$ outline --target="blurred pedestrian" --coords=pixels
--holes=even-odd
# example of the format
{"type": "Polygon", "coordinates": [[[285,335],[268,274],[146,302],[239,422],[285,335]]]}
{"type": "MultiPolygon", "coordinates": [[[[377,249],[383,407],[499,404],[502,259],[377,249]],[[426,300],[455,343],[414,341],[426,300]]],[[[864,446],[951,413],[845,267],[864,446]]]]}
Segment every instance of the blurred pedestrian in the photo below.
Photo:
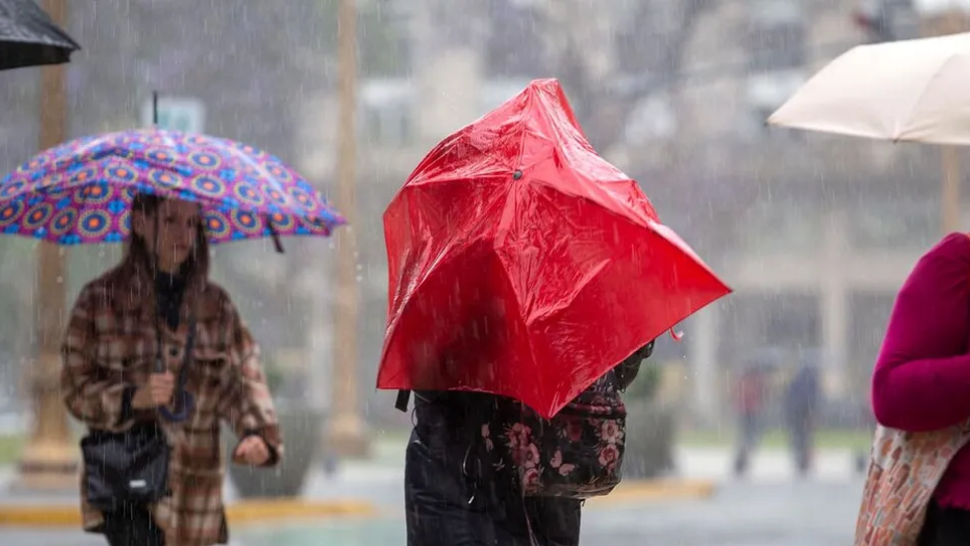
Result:
{"type": "Polygon", "coordinates": [[[785,402],[785,416],[793,456],[798,473],[803,476],[807,474],[811,468],[818,409],[821,396],[817,369],[812,363],[804,362],[791,380],[786,393],[785,402]]]}
{"type": "Polygon", "coordinates": [[[283,451],[276,415],[259,361],[257,346],[226,292],[208,280],[209,250],[199,205],[141,194],[132,203],[132,233],[121,265],[84,287],[71,314],[63,347],[62,389],[67,409],[90,430],[82,445],[85,470],[81,485],[84,530],[104,534],[110,546],[204,546],[227,543],[228,533],[223,506],[223,465],[220,450],[220,421],[229,422],[240,439],[232,455],[234,462],[254,466],[275,465],[283,451]]]}
{"type": "Polygon", "coordinates": [[[747,367],[743,372],[737,384],[735,400],[738,414],[739,434],[737,452],[734,465],[734,471],[737,476],[742,476],[747,472],[751,454],[761,439],[764,425],[763,420],[764,409],[766,402],[768,385],[765,365],[756,363],[747,367]]]}

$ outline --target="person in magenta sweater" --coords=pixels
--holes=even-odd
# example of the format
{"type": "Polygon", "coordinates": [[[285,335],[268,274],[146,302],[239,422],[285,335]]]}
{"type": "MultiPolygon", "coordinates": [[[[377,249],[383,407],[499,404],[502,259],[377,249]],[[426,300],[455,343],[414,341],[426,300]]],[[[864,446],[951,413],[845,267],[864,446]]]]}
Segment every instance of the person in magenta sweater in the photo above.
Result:
{"type": "MultiPolygon", "coordinates": [[[[872,405],[875,418],[883,426],[910,432],[925,432],[943,429],[966,422],[970,417],[970,235],[952,234],[947,236],[921,258],[899,292],[872,378],[872,405]]],[[[919,546],[970,545],[970,447],[965,445],[952,459],[936,489],[927,511],[919,546]]]]}

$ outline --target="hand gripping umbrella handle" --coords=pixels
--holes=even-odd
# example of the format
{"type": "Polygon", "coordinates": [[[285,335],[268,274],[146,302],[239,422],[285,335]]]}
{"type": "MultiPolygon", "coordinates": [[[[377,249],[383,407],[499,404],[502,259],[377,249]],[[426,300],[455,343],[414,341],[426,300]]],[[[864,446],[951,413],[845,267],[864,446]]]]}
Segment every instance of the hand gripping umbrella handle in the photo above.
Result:
{"type": "MultiPolygon", "coordinates": [[[[194,408],[194,396],[185,390],[188,374],[188,370],[192,363],[195,343],[196,318],[194,311],[190,316],[182,366],[179,372],[173,397],[176,402],[176,411],[172,412],[169,408],[164,406],[159,408],[160,415],[169,422],[181,422],[187,420],[194,408]]],[[[155,364],[155,373],[165,373],[167,367],[161,355],[161,341],[159,338],[155,364]]]]}
{"type": "Polygon", "coordinates": [[[191,393],[181,391],[175,395],[179,399],[176,404],[177,410],[173,413],[168,407],[164,406],[159,408],[160,415],[166,420],[170,422],[176,423],[185,421],[191,413],[194,407],[194,398],[191,393]]]}
{"type": "MultiPolygon", "coordinates": [[[[184,390],[184,373],[180,371],[177,389],[173,396],[176,401],[175,407],[177,408],[174,413],[166,406],[162,406],[158,408],[160,415],[166,420],[170,422],[181,422],[186,420],[194,407],[194,397],[189,393],[184,390]]],[[[155,374],[164,374],[166,370],[165,365],[161,357],[157,357],[155,362],[155,374]]]]}

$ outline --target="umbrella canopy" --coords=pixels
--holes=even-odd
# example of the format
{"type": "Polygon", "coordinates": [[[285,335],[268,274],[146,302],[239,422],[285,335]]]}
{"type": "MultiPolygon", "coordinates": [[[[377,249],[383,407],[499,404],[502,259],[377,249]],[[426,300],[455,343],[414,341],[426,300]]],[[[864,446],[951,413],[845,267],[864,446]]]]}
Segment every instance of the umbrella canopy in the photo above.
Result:
{"type": "Polygon", "coordinates": [[[481,119],[444,140],[418,166],[383,215],[389,264],[389,313],[377,388],[480,391],[517,398],[548,418],[623,359],[695,311],[730,291],[675,233],[663,225],[637,183],[597,155],[583,135],[557,81],[541,79],[481,119]]]}
{"type": "Polygon", "coordinates": [[[940,144],[970,145],[970,33],[938,37],[858,46],[834,60],[813,77],[791,98],[768,119],[769,124],[823,132],[896,141],[915,141],[940,144]]]}
{"type": "Polygon", "coordinates": [[[294,170],[272,155],[242,143],[220,138],[155,129],[141,129],[81,138],[43,152],[19,167],[0,181],[0,232],[39,238],[65,245],[124,241],[130,233],[130,205],[136,193],[145,192],[168,198],[201,202],[210,242],[217,243],[273,235],[329,235],[332,229],[346,222],[309,183],[294,170]]]}
{"type": "Polygon", "coordinates": [[[48,14],[41,9],[33,0],[0,0],[0,70],[42,65],[61,64],[69,62],[71,53],[80,49],[79,45],[64,31],[54,24],[48,14]]]}

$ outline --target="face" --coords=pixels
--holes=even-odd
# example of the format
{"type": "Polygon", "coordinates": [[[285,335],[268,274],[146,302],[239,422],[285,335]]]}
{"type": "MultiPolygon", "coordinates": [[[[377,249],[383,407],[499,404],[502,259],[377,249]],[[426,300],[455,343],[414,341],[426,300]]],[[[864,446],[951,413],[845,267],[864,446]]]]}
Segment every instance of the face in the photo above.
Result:
{"type": "Polygon", "coordinates": [[[175,273],[192,253],[201,221],[199,205],[179,200],[168,200],[162,202],[154,213],[145,214],[135,211],[133,218],[133,229],[146,243],[150,252],[157,256],[159,269],[168,273],[175,273]],[[156,214],[158,232],[156,238],[156,214]]]}

